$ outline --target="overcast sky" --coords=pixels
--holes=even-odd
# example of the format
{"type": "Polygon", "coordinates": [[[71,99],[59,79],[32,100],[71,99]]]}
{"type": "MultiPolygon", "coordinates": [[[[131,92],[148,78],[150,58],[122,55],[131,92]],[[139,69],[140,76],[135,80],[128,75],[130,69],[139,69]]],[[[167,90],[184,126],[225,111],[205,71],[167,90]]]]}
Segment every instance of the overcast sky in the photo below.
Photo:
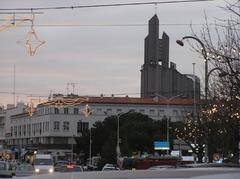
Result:
{"type": "MultiPolygon", "coordinates": [[[[224,0],[216,0],[207,2],[172,4],[161,4],[156,7],[151,5],[96,8],[91,8],[67,10],[42,10],[43,14],[35,15],[34,28],[40,40],[47,41],[44,45],[39,48],[34,56],[29,56],[24,45],[27,34],[30,29],[31,22],[28,21],[17,27],[0,31],[0,104],[13,103],[13,95],[1,93],[3,92],[13,92],[14,63],[16,68],[16,93],[25,93],[32,94],[49,95],[50,91],[57,93],[67,93],[67,83],[79,83],[75,85],[75,93],[80,95],[121,94],[135,94],[139,97],[140,89],[140,70],[144,60],[144,39],[148,33],[148,29],[147,25],[148,21],[156,12],[159,18],[160,26],[160,36],[164,30],[170,36],[170,60],[177,64],[177,70],[182,73],[187,74],[193,74],[193,68],[192,63],[196,63],[196,73],[203,81],[204,63],[201,56],[192,52],[189,46],[180,47],[174,42],[186,35],[191,35],[190,23],[197,24],[205,24],[204,10],[210,22],[214,22],[217,18],[222,19],[226,18],[226,13],[217,6],[224,6],[224,0]]],[[[49,1],[45,0],[0,0],[0,8],[46,7],[59,6],[86,5],[118,3],[141,2],[151,2],[146,0],[113,0],[83,0],[79,1],[63,0],[53,0],[49,1]]],[[[18,94],[16,98],[19,101],[23,100],[27,103],[30,98],[23,95],[18,94]]],[[[201,25],[194,25],[195,32],[199,32],[201,25]]],[[[16,19],[27,17],[27,15],[17,15],[16,19]]],[[[10,16],[0,14],[1,20],[10,16]]],[[[2,27],[8,21],[0,21],[2,27]]],[[[69,85],[69,92],[73,92],[73,88],[69,85]]]]}

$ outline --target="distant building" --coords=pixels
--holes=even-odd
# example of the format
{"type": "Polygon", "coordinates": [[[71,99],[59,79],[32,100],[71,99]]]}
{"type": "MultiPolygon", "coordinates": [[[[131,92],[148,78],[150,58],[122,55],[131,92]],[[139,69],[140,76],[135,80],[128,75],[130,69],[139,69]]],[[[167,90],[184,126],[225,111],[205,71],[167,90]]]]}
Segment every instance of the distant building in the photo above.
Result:
{"type": "Polygon", "coordinates": [[[11,133],[11,116],[18,114],[25,113],[24,109],[27,108],[25,107],[27,106],[22,103],[18,103],[16,107],[15,108],[14,104],[8,104],[6,109],[3,107],[0,108],[0,145],[2,145],[2,146],[6,144],[6,138],[10,137],[11,133]]]}
{"type": "MultiPolygon", "coordinates": [[[[170,100],[166,99],[150,98],[113,97],[105,97],[102,96],[98,97],[88,97],[88,101],[75,106],[62,106],[58,108],[54,106],[54,102],[49,105],[39,104],[31,117],[22,105],[17,105],[17,107],[11,110],[9,109],[2,113],[5,120],[5,128],[3,132],[0,132],[2,134],[1,139],[10,146],[15,146],[33,148],[52,150],[55,149],[65,149],[71,151],[71,145],[75,144],[74,136],[80,136],[90,128],[97,121],[103,121],[107,116],[116,115],[120,113],[125,113],[131,110],[132,111],[139,112],[148,116],[156,120],[161,120],[164,118],[169,117],[173,121],[183,120],[188,113],[192,113],[193,109],[193,100],[189,99],[174,99],[170,100]],[[83,112],[84,107],[88,104],[93,111],[92,115],[86,117],[83,112]]],[[[62,97],[65,102],[70,100],[66,97],[62,97]]],[[[77,96],[73,98],[77,100],[77,96]]]]}
{"type": "MultiPolygon", "coordinates": [[[[188,76],[181,73],[177,71],[175,63],[171,62],[169,68],[169,39],[168,35],[164,32],[161,39],[159,39],[159,21],[157,15],[154,15],[149,21],[149,33],[145,40],[144,63],[141,70],[141,97],[152,97],[156,95],[169,98],[174,97],[179,95],[182,97],[193,98],[194,94],[193,86],[194,78],[188,76]]],[[[198,77],[196,77],[196,86],[195,90],[196,94],[196,99],[200,99],[200,81],[198,77]]]]}

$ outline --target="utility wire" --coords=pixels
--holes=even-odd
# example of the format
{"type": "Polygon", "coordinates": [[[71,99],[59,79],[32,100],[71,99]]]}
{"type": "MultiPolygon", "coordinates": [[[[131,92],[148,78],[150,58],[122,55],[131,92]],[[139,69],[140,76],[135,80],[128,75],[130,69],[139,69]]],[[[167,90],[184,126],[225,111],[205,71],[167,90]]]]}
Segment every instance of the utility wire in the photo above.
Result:
{"type": "MultiPolygon", "coordinates": [[[[135,27],[148,26],[148,24],[34,24],[34,26],[45,27],[135,27]]],[[[158,24],[161,26],[188,26],[192,25],[195,26],[199,26],[204,25],[203,23],[195,24],[179,23],[167,23],[165,24],[158,24]]],[[[17,25],[20,27],[27,27],[32,25],[17,25]]],[[[27,20],[31,21],[31,19],[24,19],[27,20]]],[[[1,18],[0,21],[2,21],[1,18]]],[[[210,25],[212,25],[211,23],[210,25]]]]}
{"type": "Polygon", "coordinates": [[[185,3],[203,2],[210,1],[216,1],[214,0],[184,0],[176,1],[178,0],[174,0],[170,1],[165,1],[147,2],[143,2],[125,3],[121,3],[109,4],[105,4],[87,5],[69,6],[65,6],[47,7],[42,7],[24,8],[0,8],[0,11],[21,11],[23,10],[28,11],[45,10],[58,10],[71,9],[88,8],[93,8],[108,7],[125,6],[134,6],[141,5],[164,4],[168,4],[185,3]]]}
{"type": "MultiPolygon", "coordinates": [[[[14,94],[21,95],[32,97],[47,97],[50,95],[37,94],[29,93],[25,93],[17,92],[14,94]]],[[[119,95],[119,96],[124,95],[138,95],[142,93],[110,93],[112,94],[105,93],[104,96],[119,95]]],[[[12,92],[0,91],[0,94],[7,94],[11,95],[15,92],[12,92]]],[[[86,95],[86,94],[84,95],[80,95],[83,96],[100,96],[95,94],[93,95],[92,93],[91,95],[89,94],[86,95]]]]}

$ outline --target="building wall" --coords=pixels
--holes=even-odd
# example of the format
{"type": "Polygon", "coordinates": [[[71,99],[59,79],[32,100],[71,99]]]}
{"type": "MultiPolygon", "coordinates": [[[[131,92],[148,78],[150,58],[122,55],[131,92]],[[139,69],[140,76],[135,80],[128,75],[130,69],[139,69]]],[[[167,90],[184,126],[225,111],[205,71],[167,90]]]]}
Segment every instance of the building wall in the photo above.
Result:
{"type": "MultiPolygon", "coordinates": [[[[78,136],[82,135],[82,133],[87,131],[90,126],[91,128],[96,121],[102,121],[109,116],[127,112],[131,110],[145,114],[152,118],[156,120],[161,120],[165,116],[169,116],[172,121],[176,121],[181,120],[186,116],[188,112],[192,112],[193,108],[192,105],[170,105],[162,104],[160,105],[152,103],[153,104],[140,104],[102,103],[95,103],[90,101],[88,104],[93,110],[93,114],[86,118],[82,111],[85,107],[86,104],[83,104],[66,108],[57,108],[49,106],[39,105],[36,112],[31,117],[26,113],[21,113],[13,115],[9,118],[8,118],[10,126],[10,134],[12,135],[7,135],[6,140],[9,145],[16,145],[22,147],[31,147],[41,145],[45,145],[45,147],[49,147],[59,145],[58,147],[66,148],[67,145],[69,148],[73,141],[73,136],[78,136]]],[[[128,99],[131,101],[131,98],[128,99]]]]}

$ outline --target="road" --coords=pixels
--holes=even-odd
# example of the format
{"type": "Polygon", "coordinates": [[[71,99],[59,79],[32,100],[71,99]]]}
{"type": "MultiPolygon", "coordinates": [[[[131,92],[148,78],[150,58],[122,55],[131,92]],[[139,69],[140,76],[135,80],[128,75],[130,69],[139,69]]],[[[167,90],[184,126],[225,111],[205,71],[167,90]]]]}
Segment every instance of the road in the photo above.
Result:
{"type": "MultiPolygon", "coordinates": [[[[169,169],[154,171],[146,170],[124,171],[105,171],[91,172],[69,173],[54,173],[50,175],[44,175],[32,176],[27,179],[159,179],[167,179],[171,178],[178,179],[188,178],[201,179],[239,179],[240,173],[240,169],[232,168],[199,168],[197,169],[169,169]]],[[[15,177],[16,179],[19,177],[15,177]]]]}

